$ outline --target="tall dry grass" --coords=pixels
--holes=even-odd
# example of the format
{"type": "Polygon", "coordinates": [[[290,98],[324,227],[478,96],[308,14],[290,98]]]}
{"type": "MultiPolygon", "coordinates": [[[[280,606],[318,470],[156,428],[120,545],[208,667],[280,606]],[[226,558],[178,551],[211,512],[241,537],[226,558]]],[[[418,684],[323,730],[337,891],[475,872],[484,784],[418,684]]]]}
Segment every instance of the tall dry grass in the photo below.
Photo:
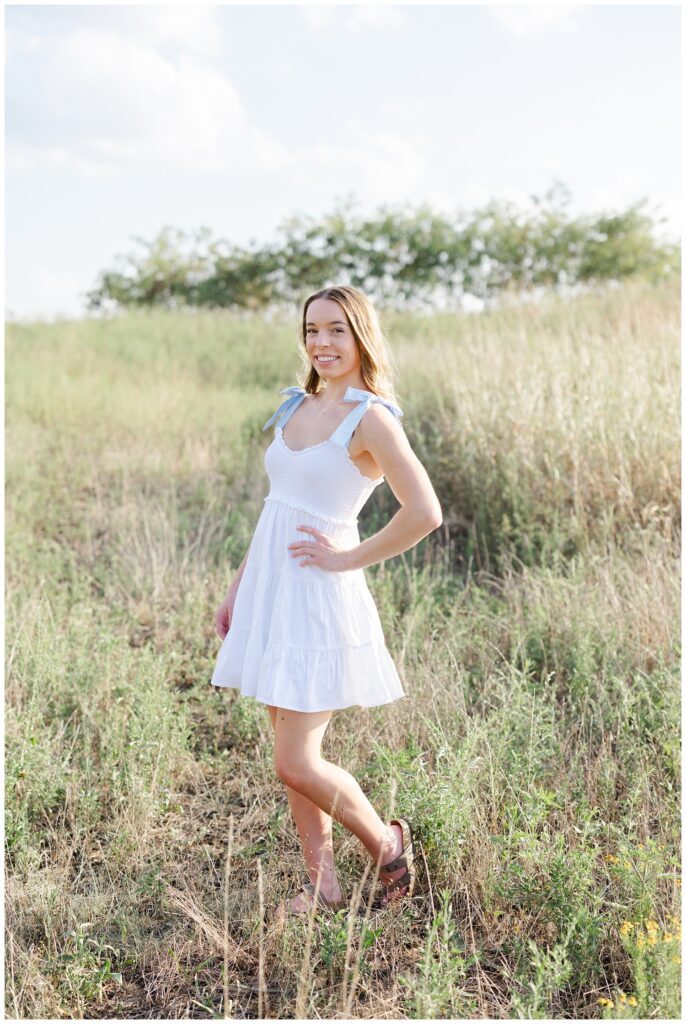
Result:
{"type": "MultiPolygon", "coordinates": [[[[338,711],[325,737],[325,755],[352,771],[381,814],[401,813],[412,821],[420,843],[420,882],[413,902],[371,912],[369,859],[355,838],[334,824],[339,876],[360,913],[273,923],[269,910],[304,878],[304,865],[283,788],[273,771],[270,724],[263,706],[208,687],[218,643],[213,614],[250,539],[267,487],[261,460],[268,438],[260,430],[297,368],[295,326],[217,313],[131,315],[120,320],[8,327],[6,349],[6,1009],[11,1017],[497,1017],[680,1016],[679,455],[679,291],[676,282],[653,288],[637,281],[621,289],[482,314],[387,317],[385,324],[398,363],[405,428],[441,499],[445,524],[415,550],[366,572],[409,698],[389,707],[338,711]]],[[[381,527],[396,505],[385,485],[364,509],[363,535],[381,527]]]]}

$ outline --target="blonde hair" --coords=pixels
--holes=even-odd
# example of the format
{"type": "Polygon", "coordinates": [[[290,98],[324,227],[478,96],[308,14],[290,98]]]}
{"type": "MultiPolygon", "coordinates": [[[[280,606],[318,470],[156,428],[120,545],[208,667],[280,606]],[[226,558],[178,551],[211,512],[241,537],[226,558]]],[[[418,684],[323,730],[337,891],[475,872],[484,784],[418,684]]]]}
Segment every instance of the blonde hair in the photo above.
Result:
{"type": "Polygon", "coordinates": [[[364,388],[397,404],[394,375],[388,343],[381,329],[377,313],[370,299],[361,291],[351,286],[342,285],[325,288],[309,296],[304,302],[300,335],[303,369],[307,376],[303,386],[308,394],[315,394],[320,390],[321,378],[306,354],[306,322],[308,306],[315,300],[321,298],[333,300],[343,309],[358,347],[361,371],[364,382],[364,388]]]}

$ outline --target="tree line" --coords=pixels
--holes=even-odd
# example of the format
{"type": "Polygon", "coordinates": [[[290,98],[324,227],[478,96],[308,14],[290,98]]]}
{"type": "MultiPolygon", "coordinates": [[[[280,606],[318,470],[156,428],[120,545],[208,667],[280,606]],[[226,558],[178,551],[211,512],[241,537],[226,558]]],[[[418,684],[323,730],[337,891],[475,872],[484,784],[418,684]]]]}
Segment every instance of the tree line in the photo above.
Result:
{"type": "Polygon", "coordinates": [[[494,200],[478,208],[449,216],[423,204],[414,210],[381,206],[372,216],[356,213],[352,196],[343,201],[331,213],[319,218],[293,215],[282,222],[272,243],[241,246],[213,237],[207,226],[190,233],[166,226],[150,241],[134,238],[143,251],[118,258],[117,268],[100,272],[96,286],[86,295],[89,310],[141,307],[223,307],[245,311],[292,310],[308,294],[327,284],[344,283],[363,289],[379,306],[451,308],[468,293],[490,306],[504,293],[524,293],[543,287],[584,286],[640,274],[654,282],[680,270],[680,244],[655,239],[653,218],[645,211],[646,197],[617,212],[572,216],[568,209],[571,195],[559,181],[543,197],[531,196],[531,208],[523,209],[510,201],[494,200]]]}

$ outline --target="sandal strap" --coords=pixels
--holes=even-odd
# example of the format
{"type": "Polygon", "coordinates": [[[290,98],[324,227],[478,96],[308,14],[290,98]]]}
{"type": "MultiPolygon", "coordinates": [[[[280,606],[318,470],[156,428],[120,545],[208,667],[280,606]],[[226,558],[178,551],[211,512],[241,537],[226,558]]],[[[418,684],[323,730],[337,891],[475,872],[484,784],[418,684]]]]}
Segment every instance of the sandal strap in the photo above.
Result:
{"type": "MultiPolygon", "coordinates": [[[[344,900],[338,901],[330,901],[320,891],[318,894],[318,902],[321,907],[326,908],[334,908],[336,909],[345,904],[344,900]]],[[[310,882],[305,882],[300,888],[314,898],[315,888],[314,884],[310,882]]]]}
{"type": "Polygon", "coordinates": [[[415,853],[411,827],[404,819],[391,819],[390,825],[397,825],[402,829],[403,843],[402,852],[398,857],[381,867],[381,871],[392,872],[400,868],[406,869],[402,877],[391,881],[388,885],[381,884],[381,890],[384,895],[388,895],[402,889],[407,888],[409,894],[414,885],[415,875],[415,853]]]}
{"type": "Polygon", "coordinates": [[[382,866],[380,870],[382,871],[391,872],[401,867],[408,867],[405,850],[399,856],[392,861],[382,866]]]}
{"type": "Polygon", "coordinates": [[[403,888],[410,884],[411,878],[409,871],[405,871],[404,875],[388,884],[388,885],[383,886],[384,893],[388,893],[400,888],[403,888]]]}

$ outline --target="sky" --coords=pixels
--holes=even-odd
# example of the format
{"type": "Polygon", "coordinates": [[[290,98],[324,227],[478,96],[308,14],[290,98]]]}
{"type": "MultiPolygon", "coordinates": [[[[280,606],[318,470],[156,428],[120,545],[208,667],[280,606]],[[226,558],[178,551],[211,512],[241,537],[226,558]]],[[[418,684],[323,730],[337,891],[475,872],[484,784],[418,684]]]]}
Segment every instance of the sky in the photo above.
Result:
{"type": "Polygon", "coordinates": [[[142,251],[135,239],[150,241],[167,225],[191,232],[207,226],[213,238],[240,245],[273,241],[278,225],[291,215],[315,217],[331,212],[343,197],[353,196],[358,213],[372,213],[383,204],[411,208],[427,203],[447,215],[501,198],[527,205],[532,194],[543,195],[557,178],[570,189],[572,213],[619,210],[646,196],[650,214],[668,218],[661,231],[675,240],[680,234],[680,5],[545,5],[533,7],[490,5],[103,5],[11,5],[5,7],[5,318],[23,320],[86,315],[85,293],[96,285],[99,272],[116,267],[118,256],[142,251]]]}

